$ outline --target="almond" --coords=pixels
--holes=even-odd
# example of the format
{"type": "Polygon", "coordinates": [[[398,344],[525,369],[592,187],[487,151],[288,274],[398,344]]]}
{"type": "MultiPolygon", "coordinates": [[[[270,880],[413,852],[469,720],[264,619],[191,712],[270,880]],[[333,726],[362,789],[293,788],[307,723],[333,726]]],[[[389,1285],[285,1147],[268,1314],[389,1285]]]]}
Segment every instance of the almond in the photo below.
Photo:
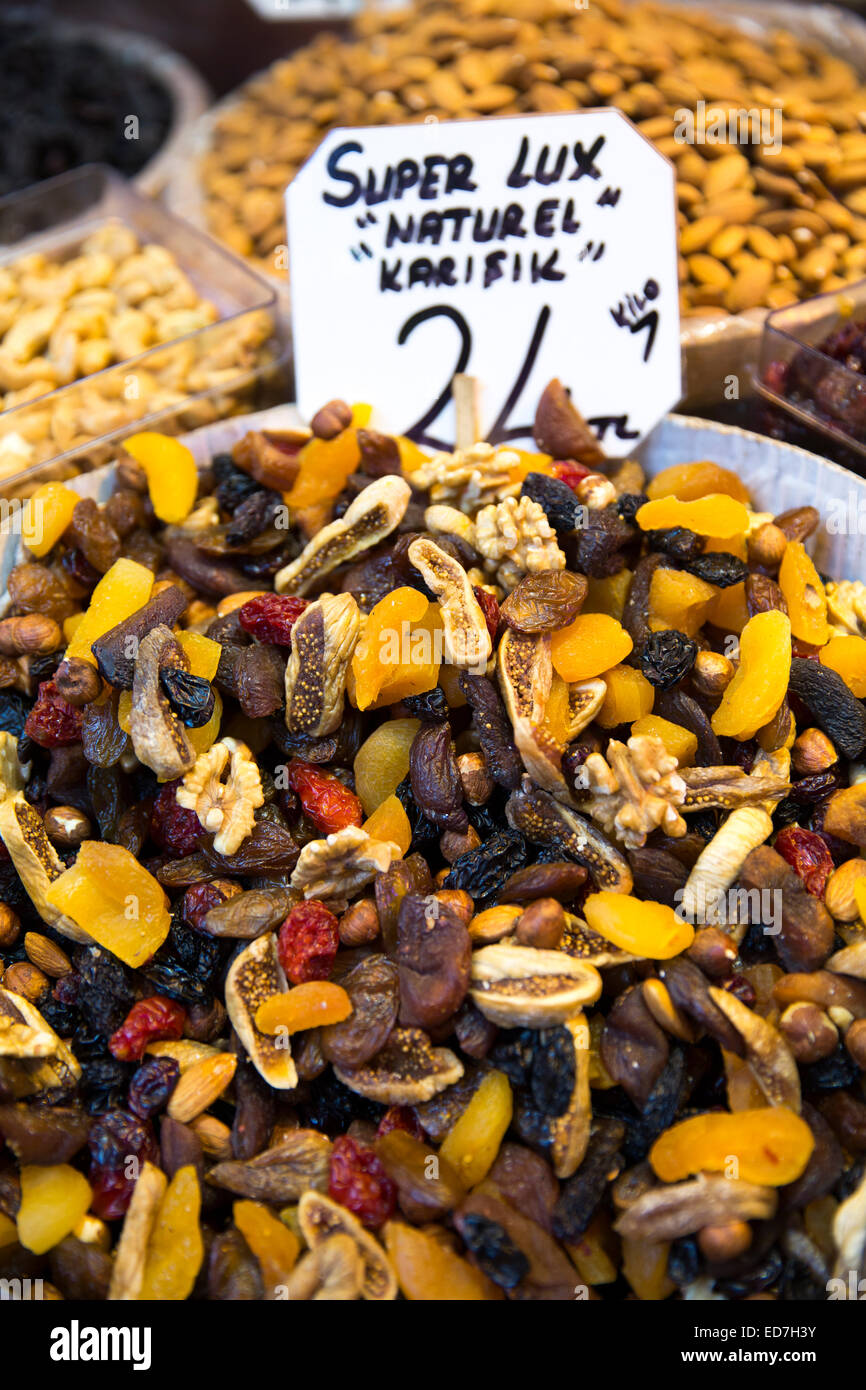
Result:
{"type": "Polygon", "coordinates": [[[66,954],[58,945],[42,934],[34,932],[26,932],[24,939],[25,953],[32,964],[52,978],[60,978],[72,971],[72,963],[66,954]]]}
{"type": "Polygon", "coordinates": [[[182,1076],[173,1093],[167,1109],[168,1116],[182,1123],[188,1123],[204,1112],[218,1099],[233,1078],[237,1065],[237,1058],[232,1054],[220,1053],[215,1056],[206,1058],[196,1063],[182,1076]]]}
{"type": "Polygon", "coordinates": [[[855,858],[847,861],[833,871],[827,882],[824,899],[825,906],[836,921],[855,923],[859,916],[858,906],[855,897],[855,884],[866,876],[866,861],[862,858],[855,858]]]}

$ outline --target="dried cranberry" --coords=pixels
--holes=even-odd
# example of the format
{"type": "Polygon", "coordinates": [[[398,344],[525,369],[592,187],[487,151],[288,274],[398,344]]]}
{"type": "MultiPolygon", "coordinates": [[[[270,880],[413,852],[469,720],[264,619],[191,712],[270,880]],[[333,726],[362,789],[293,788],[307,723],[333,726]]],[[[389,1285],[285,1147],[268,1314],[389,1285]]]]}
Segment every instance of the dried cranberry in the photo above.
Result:
{"type": "Polygon", "coordinates": [[[130,1083],[128,1095],[128,1102],[130,1110],[141,1119],[148,1119],[166,1106],[180,1076],[180,1067],[176,1059],[169,1057],[153,1057],[142,1064],[135,1073],[130,1083]]]}
{"type": "Polygon", "coordinates": [[[109,1050],[114,1057],[122,1061],[136,1061],[142,1058],[149,1043],[160,1040],[178,1039],[182,1036],[186,1013],[182,1005],[161,995],[154,995],[137,1002],[129,1012],[123,1024],[109,1038],[109,1050]]]}
{"type": "Polygon", "coordinates": [[[182,916],[184,921],[198,930],[204,930],[204,920],[210,910],[225,901],[226,893],[217,883],[197,883],[187,889],[182,900],[182,916]]]}
{"type": "Polygon", "coordinates": [[[115,1110],[98,1117],[90,1129],[88,1144],[92,1160],[89,1177],[94,1193],[90,1211],[106,1220],[115,1219],[125,1213],[143,1161],[158,1162],[158,1147],[150,1123],[125,1110],[115,1110]]]}
{"type": "Polygon", "coordinates": [[[136,1180],[134,1177],[127,1177],[123,1170],[101,1169],[93,1165],[90,1170],[89,1179],[93,1195],[90,1207],[90,1212],[103,1220],[115,1220],[124,1216],[131,1200],[136,1180]]]}
{"type": "Polygon", "coordinates": [[[288,780],[292,791],[298,796],[305,814],[320,832],[327,835],[349,826],[361,826],[364,819],[363,807],[358,797],[335,775],[300,759],[292,759],[288,766],[288,780]]]}
{"type": "Polygon", "coordinates": [[[743,1003],[750,1007],[755,1003],[756,995],[754,988],[745,975],[735,974],[722,982],[722,987],[732,994],[743,1003]]]}
{"type": "Polygon", "coordinates": [[[482,587],[475,586],[473,591],[484,616],[491,641],[495,643],[497,636],[499,624],[499,604],[495,597],[482,587]]]}
{"type": "Polygon", "coordinates": [[[279,960],[286,975],[293,984],[326,979],[330,976],[339,944],[338,922],[333,913],[319,901],[312,900],[295,905],[281,926],[278,939],[279,960]]]}
{"type": "Polygon", "coordinates": [[[150,833],[153,840],[159,847],[175,857],[183,857],[194,853],[198,848],[199,839],[203,832],[196,811],[181,807],[176,801],[176,791],[181,782],[177,780],[163,786],[154,802],[150,833]]]}
{"type": "Polygon", "coordinates": [[[779,831],[774,843],[774,848],[791,866],[802,880],[808,892],[819,899],[823,899],[827,882],[835,866],[829,847],[820,835],[795,825],[789,825],[779,831]]]}
{"type": "Polygon", "coordinates": [[[424,1140],[424,1131],[413,1108],[405,1105],[390,1106],[382,1118],[377,1129],[377,1136],[381,1137],[393,1130],[401,1130],[420,1140],[424,1140]]]}
{"type": "Polygon", "coordinates": [[[567,459],[556,461],[552,466],[553,475],[576,492],[579,485],[589,474],[592,470],[574,460],[567,459]]]}
{"type": "Polygon", "coordinates": [[[266,593],[248,601],[239,608],[239,621],[242,628],[263,643],[285,646],[291,646],[291,634],[294,623],[308,605],[309,601],[302,598],[266,593]]]}
{"type": "Polygon", "coordinates": [[[83,721],[83,710],[71,705],[58,691],[55,683],[52,679],[39,685],[37,698],[25,722],[24,731],[34,742],[45,748],[51,748],[70,745],[80,741],[83,721]]]}
{"type": "Polygon", "coordinates": [[[393,1214],[396,1204],[397,1189],[372,1149],[346,1136],[335,1139],[330,1160],[329,1195],[355,1215],[366,1227],[379,1227],[393,1214]]]}

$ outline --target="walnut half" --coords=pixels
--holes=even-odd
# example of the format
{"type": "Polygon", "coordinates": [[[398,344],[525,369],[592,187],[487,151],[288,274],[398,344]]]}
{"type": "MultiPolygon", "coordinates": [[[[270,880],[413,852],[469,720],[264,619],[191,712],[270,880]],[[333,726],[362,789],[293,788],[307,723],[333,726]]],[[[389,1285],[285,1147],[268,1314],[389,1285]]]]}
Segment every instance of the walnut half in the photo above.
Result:
{"type": "Polygon", "coordinates": [[[185,776],[176,794],[177,803],[186,809],[195,810],[202,828],[215,835],[214,849],[217,853],[228,856],[235,854],[255,825],[254,810],[263,804],[263,793],[258,766],[246,744],[232,738],[225,738],[200,755],[194,766],[185,776]],[[228,765],[228,778],[224,783],[222,779],[228,765]]]}

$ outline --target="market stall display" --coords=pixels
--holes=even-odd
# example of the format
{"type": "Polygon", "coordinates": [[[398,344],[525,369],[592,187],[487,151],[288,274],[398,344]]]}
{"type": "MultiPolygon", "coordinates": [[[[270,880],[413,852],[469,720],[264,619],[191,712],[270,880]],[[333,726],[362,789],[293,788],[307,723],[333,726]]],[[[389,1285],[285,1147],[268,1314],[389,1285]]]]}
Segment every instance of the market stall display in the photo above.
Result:
{"type": "Polygon", "coordinates": [[[862,1246],[862,1175],[849,1150],[862,1107],[863,787],[856,771],[866,743],[866,610],[853,539],[823,531],[812,496],[832,512],[861,483],[801,451],[671,416],[637,461],[606,462],[555,381],[539,401],[534,452],[484,446],[432,456],[369,428],[369,409],[330,401],[306,427],[287,409],[211,427],[184,444],[151,433],[133,437],[117,466],[39,494],[2,556],[12,607],[0,626],[6,684],[2,714],[3,964],[0,1128],[20,1164],[20,1198],[0,1225],[7,1261],[17,1252],[64,1294],[108,1299],[573,1300],[578,1283],[589,1297],[809,1297],[862,1246]],[[778,931],[735,915],[728,890],[780,894],[778,931]],[[823,581],[807,555],[818,540],[823,581]]]}

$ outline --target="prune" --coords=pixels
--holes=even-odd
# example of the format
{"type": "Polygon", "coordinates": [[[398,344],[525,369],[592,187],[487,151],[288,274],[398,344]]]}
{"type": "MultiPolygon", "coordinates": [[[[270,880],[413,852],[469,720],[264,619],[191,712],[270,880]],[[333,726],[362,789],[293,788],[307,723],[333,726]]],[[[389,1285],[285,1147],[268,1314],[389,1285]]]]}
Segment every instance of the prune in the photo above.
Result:
{"type": "Polygon", "coordinates": [[[836,671],[816,661],[795,657],[791,663],[789,690],[800,699],[843,757],[856,760],[866,746],[866,711],[862,702],[856,698],[836,671]]]}
{"type": "Polygon", "coordinates": [[[329,1025],[321,1030],[321,1045],[324,1056],[336,1065],[350,1068],[362,1065],[382,1048],[396,1021],[399,1004],[399,987],[397,967],[382,954],[374,954],[361,961],[339,981],[349,995],[353,1008],[352,1014],[341,1023],[329,1025]]]}
{"type": "Polygon", "coordinates": [[[642,1120],[652,1138],[656,1137],[672,1124],[682,1102],[686,1077],[685,1058],[682,1048],[676,1047],[672,1050],[664,1069],[652,1090],[642,1110],[642,1120]]]}
{"type": "Polygon", "coordinates": [[[564,482],[557,478],[542,473],[528,473],[522,485],[521,497],[526,497],[540,505],[545,513],[550,524],[556,531],[569,532],[573,531],[582,510],[581,505],[572,489],[564,482]]]}
{"type": "Polygon", "coordinates": [[[562,1115],[568,1107],[574,1090],[575,1078],[574,1044],[570,1033],[565,1027],[539,1030],[534,1040],[533,1057],[529,1080],[533,1102],[542,1113],[554,1117],[562,1115]]]}
{"type": "Polygon", "coordinates": [[[208,723],[213,713],[215,696],[210,681],[177,667],[165,666],[160,669],[160,683],[173,711],[187,728],[200,728],[208,723]]]}
{"type": "Polygon", "coordinates": [[[569,539],[565,549],[570,568],[592,578],[604,578],[619,573],[625,566],[624,548],[636,540],[636,529],[626,523],[613,504],[607,508],[589,511],[585,525],[575,531],[569,539]]]}
{"type": "Polygon", "coordinates": [[[172,1057],[153,1057],[141,1065],[134,1074],[129,1086],[128,1101],[129,1109],[141,1119],[149,1119],[166,1106],[176,1085],[180,1075],[179,1063],[172,1057]]]}
{"type": "Polygon", "coordinates": [[[579,1239],[589,1224],[610,1183],[615,1179],[623,1165],[623,1157],[620,1151],[626,1132],[626,1125],[621,1119],[599,1116],[594,1119],[586,1155],[576,1173],[564,1183],[553,1211],[553,1231],[558,1239],[572,1243],[579,1239]]]}
{"type": "Polygon", "coordinates": [[[447,889],[462,888],[469,892],[477,904],[481,900],[495,896],[510,875],[525,864],[528,856],[527,846],[523,836],[516,830],[511,829],[497,832],[491,836],[478,848],[462,855],[455,861],[443,885],[447,889]]]}
{"type": "Polygon", "coordinates": [[[510,628],[525,634],[547,633],[568,626],[578,615],[586,597],[587,583],[584,577],[564,571],[543,571],[537,574],[529,574],[521,581],[503,603],[501,609],[502,616],[510,628]]]}
{"type": "Polygon", "coordinates": [[[400,904],[398,915],[396,959],[400,983],[400,1020],[403,1024],[431,1029],[443,1024],[457,1012],[468,991],[472,946],[466,926],[453,910],[433,899],[407,893],[400,904]]]}
{"type": "Polygon", "coordinates": [[[420,809],[427,818],[442,829],[461,831],[466,829],[468,821],[463,805],[463,792],[450,725],[446,722],[438,724],[423,724],[415,736],[410,749],[409,773],[413,794],[420,809]]]}
{"type": "Polygon", "coordinates": [[[523,773],[523,765],[512,738],[512,727],[500,695],[494,683],[485,676],[472,675],[464,671],[459,676],[460,687],[472,711],[474,729],[491,775],[498,785],[513,790],[519,787],[523,773]]]}
{"type": "Polygon", "coordinates": [[[404,697],[402,702],[411,716],[419,719],[424,723],[439,723],[448,719],[449,707],[443,690],[437,685],[429,691],[416,695],[404,697]]]}
{"type": "Polygon", "coordinates": [[[653,708],[654,713],[672,722],[680,724],[694,734],[698,740],[698,745],[695,760],[698,766],[720,766],[724,762],[719,741],[705,712],[695,699],[681,690],[671,689],[657,691],[653,708]]]}
{"type": "Polygon", "coordinates": [[[693,667],[698,651],[697,642],[675,629],[666,629],[649,634],[640,652],[639,659],[640,669],[648,681],[657,688],[667,689],[681,682],[693,667]]]}
{"type": "Polygon", "coordinates": [[[704,538],[684,527],[673,527],[648,531],[646,537],[649,549],[654,552],[662,552],[684,565],[700,556],[704,548],[704,538]]]}
{"type": "Polygon", "coordinates": [[[235,674],[238,701],[244,714],[251,719],[268,718],[285,704],[285,664],[276,646],[258,644],[239,650],[235,674]]]}
{"type": "Polygon", "coordinates": [[[143,967],[141,973],[151,985],[170,1000],[189,1004],[205,1002],[210,996],[208,986],[201,980],[173,961],[154,959],[143,967]]]}
{"type": "Polygon", "coordinates": [[[153,627],[160,625],[174,627],[187,605],[188,600],[180,588],[172,583],[126,619],[95,640],[91,647],[102,677],[118,689],[132,690],[135,660],[138,644],[153,627]]]}
{"type": "Polygon", "coordinates": [[[746,564],[736,556],[727,552],[711,552],[697,557],[687,562],[684,567],[691,574],[706,582],[723,589],[743,582],[749,572],[746,564]]]}
{"type": "Polygon", "coordinates": [[[463,1218],[462,1227],[463,1239],[482,1271],[498,1286],[507,1289],[515,1288],[526,1276],[531,1268],[529,1260],[499,1223],[476,1213],[469,1213],[463,1218]]]}
{"type": "Polygon", "coordinates": [[[649,1011],[639,987],[630,987],[617,997],[605,1021],[601,1044],[602,1059],[611,1077],[621,1086],[635,1106],[642,1109],[663,1072],[669,1056],[668,1039],[649,1011]]]}

